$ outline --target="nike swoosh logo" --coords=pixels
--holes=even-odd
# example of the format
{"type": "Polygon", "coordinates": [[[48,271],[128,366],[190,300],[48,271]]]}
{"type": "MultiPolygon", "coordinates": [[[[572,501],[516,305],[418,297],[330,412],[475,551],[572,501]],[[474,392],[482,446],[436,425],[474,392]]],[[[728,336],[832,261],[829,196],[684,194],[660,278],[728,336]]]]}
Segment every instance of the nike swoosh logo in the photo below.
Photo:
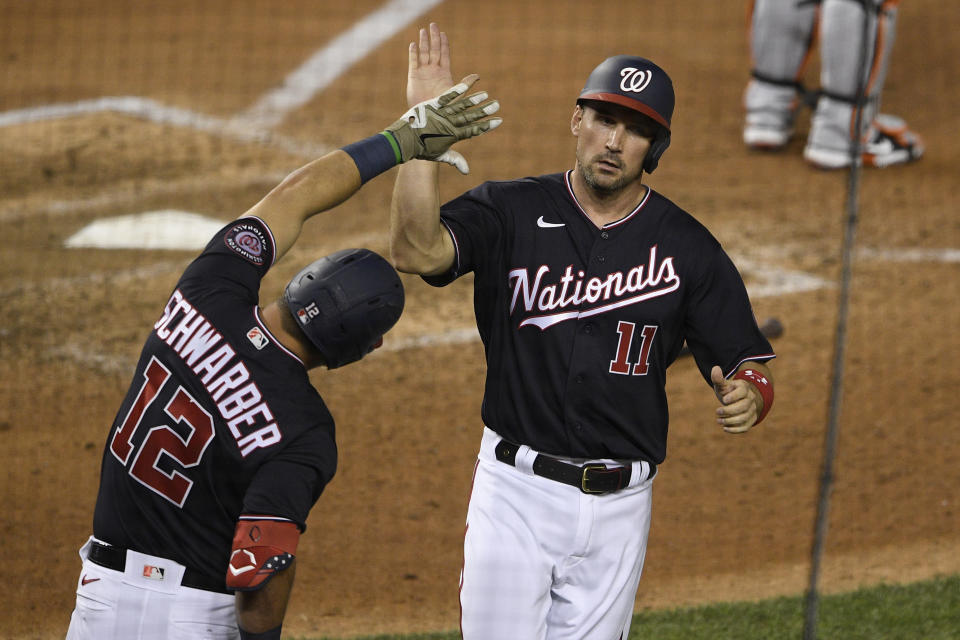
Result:
{"type": "Polygon", "coordinates": [[[566,225],[563,223],[554,223],[548,222],[544,220],[543,216],[540,216],[537,221],[538,227],[545,228],[550,228],[563,227],[566,225]]]}
{"type": "Polygon", "coordinates": [[[426,139],[435,138],[452,138],[456,136],[448,134],[436,134],[426,133],[418,135],[421,141],[425,143],[426,139]]]}
{"type": "Polygon", "coordinates": [[[84,586],[90,583],[101,580],[99,579],[101,578],[95,578],[89,579],[84,575],[81,581],[81,585],[84,586]]]}

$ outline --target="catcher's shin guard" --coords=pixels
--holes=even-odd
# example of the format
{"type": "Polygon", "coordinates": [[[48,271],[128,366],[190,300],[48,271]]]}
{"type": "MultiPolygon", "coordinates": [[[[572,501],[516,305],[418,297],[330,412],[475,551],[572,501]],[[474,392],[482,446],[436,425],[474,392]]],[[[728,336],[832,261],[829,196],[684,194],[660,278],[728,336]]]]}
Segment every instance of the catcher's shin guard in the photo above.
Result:
{"type": "Polygon", "coordinates": [[[750,19],[750,41],[752,60],[752,76],[744,95],[745,119],[743,141],[749,148],[773,150],[782,148],[792,138],[796,112],[805,93],[801,80],[814,43],[817,8],[816,3],[788,2],[777,0],[757,0],[752,7],[750,19]]]}
{"type": "MultiPolygon", "coordinates": [[[[919,135],[910,130],[903,119],[889,114],[879,114],[871,124],[861,145],[859,160],[864,166],[880,168],[908,163],[919,159],[925,151],[923,140],[919,135]]],[[[808,143],[804,151],[804,158],[812,165],[822,169],[837,169],[851,166],[851,151],[848,144],[834,147],[820,146],[808,143]]]]}
{"type": "Polygon", "coordinates": [[[859,139],[862,149],[858,161],[865,166],[882,167],[911,162],[923,156],[924,146],[919,136],[908,129],[905,122],[897,117],[878,113],[881,95],[894,42],[897,9],[895,0],[823,0],[821,30],[821,82],[823,91],[812,120],[804,156],[807,161],[820,168],[833,169],[850,166],[852,141],[859,139]],[[863,84],[863,98],[858,102],[857,91],[863,84]],[[867,60],[861,60],[863,51],[867,51],[867,60]]]}

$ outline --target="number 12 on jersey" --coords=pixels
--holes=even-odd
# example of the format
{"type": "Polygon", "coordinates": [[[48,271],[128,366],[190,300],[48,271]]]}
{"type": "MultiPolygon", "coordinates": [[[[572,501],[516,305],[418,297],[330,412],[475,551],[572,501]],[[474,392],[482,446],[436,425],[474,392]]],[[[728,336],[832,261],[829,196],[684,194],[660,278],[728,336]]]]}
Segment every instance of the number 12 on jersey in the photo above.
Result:
{"type": "Polygon", "coordinates": [[[637,361],[632,364],[628,359],[630,354],[636,327],[635,323],[624,321],[619,321],[617,329],[619,340],[615,359],[610,362],[609,372],[622,375],[646,375],[649,368],[649,356],[653,340],[658,328],[654,325],[644,325],[640,333],[642,341],[640,345],[637,361]]]}
{"type": "MultiPolygon", "coordinates": [[[[175,470],[168,473],[157,467],[162,455],[168,455],[185,468],[196,466],[215,434],[214,424],[210,414],[197,403],[183,387],[178,385],[172,396],[163,409],[163,415],[157,416],[165,421],[169,418],[178,423],[185,423],[191,430],[190,435],[185,439],[167,425],[161,424],[152,427],[139,446],[129,471],[130,475],[142,484],[181,508],[194,482],[175,470]]],[[[124,421],[118,428],[111,442],[110,448],[113,454],[125,466],[135,448],[132,442],[133,435],[170,377],[170,371],[153,357],[143,372],[144,383],[124,421]]]]}

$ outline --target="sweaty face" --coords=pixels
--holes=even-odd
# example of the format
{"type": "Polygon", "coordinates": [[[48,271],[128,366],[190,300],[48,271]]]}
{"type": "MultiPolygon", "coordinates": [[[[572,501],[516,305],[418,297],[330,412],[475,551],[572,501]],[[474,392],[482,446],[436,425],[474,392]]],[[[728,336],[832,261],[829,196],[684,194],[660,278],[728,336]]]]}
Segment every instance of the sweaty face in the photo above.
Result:
{"type": "Polygon", "coordinates": [[[578,166],[587,184],[594,190],[607,193],[616,192],[633,183],[641,180],[643,162],[657,131],[656,124],[642,114],[618,105],[600,102],[588,102],[575,111],[572,123],[572,132],[578,137],[576,156],[578,166]]]}

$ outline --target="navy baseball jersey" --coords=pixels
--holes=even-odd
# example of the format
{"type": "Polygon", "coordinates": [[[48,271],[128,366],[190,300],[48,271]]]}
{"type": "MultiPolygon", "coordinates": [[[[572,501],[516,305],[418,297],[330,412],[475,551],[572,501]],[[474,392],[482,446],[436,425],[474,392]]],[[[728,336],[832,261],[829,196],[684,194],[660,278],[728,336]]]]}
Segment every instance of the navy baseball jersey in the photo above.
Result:
{"type": "Polygon", "coordinates": [[[581,458],[606,458],[662,462],[666,454],[668,415],[665,387],[667,368],[677,357],[685,340],[708,384],[711,367],[718,364],[728,376],[745,360],[764,361],[774,357],[771,346],[759,330],[741,276],[716,239],[695,218],[652,189],[626,217],[597,229],[575,199],[569,173],[483,184],[442,206],[441,218],[453,238],[457,256],[449,273],[424,279],[439,287],[468,272],[474,272],[474,308],[488,366],[482,410],[483,422],[505,438],[546,453],[581,458]]]}
{"type": "Polygon", "coordinates": [[[260,282],[274,260],[275,245],[268,226],[257,218],[245,217],[232,222],[216,234],[199,257],[186,269],[143,348],[133,380],[109,434],[102,461],[100,488],[94,515],[94,535],[105,542],[173,560],[216,579],[224,580],[237,518],[243,514],[270,516],[294,522],[303,530],[310,509],[336,470],[336,452],[333,417],[310,382],[304,364],[266,329],[258,307],[260,282]]]}

